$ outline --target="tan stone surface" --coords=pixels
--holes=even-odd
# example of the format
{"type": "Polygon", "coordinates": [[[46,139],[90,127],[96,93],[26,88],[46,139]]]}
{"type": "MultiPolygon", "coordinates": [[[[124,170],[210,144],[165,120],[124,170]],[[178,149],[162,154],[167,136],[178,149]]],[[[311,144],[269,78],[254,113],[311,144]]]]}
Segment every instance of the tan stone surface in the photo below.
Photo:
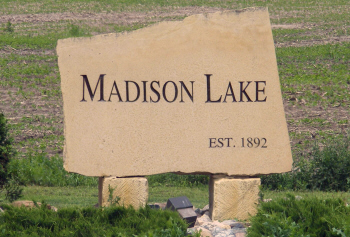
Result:
{"type": "Polygon", "coordinates": [[[110,202],[108,201],[109,197],[109,186],[114,189],[113,194],[113,201],[117,196],[120,197],[119,204],[120,205],[128,206],[132,205],[136,209],[143,207],[146,205],[148,198],[148,182],[146,178],[142,177],[122,178],[108,177],[106,178],[100,178],[99,193],[99,202],[100,206],[109,206],[110,202]]]}
{"type": "Polygon", "coordinates": [[[255,215],[257,211],[258,195],[259,191],[260,179],[258,178],[248,178],[240,179],[216,177],[211,177],[209,187],[210,215],[212,220],[220,220],[220,221],[233,219],[237,219],[242,220],[246,219],[251,215],[255,215]]]}
{"type": "Polygon", "coordinates": [[[244,233],[235,233],[235,237],[244,237],[247,235],[244,233]]]}
{"type": "MultiPolygon", "coordinates": [[[[35,203],[32,201],[26,200],[22,200],[20,201],[15,201],[11,203],[12,206],[17,207],[21,207],[23,206],[27,208],[31,208],[36,207],[35,203]]],[[[57,211],[57,208],[53,206],[49,205],[51,204],[45,204],[47,205],[47,209],[55,211],[57,211]]],[[[38,202],[36,203],[39,208],[42,205],[41,202],[38,202]]]]}
{"type": "Polygon", "coordinates": [[[197,231],[201,231],[201,235],[199,236],[204,237],[212,237],[211,231],[208,230],[208,229],[201,227],[197,227],[196,229],[197,231]]]}
{"type": "Polygon", "coordinates": [[[197,218],[198,225],[202,225],[206,222],[211,222],[211,220],[209,216],[204,214],[205,215],[201,215],[203,216],[197,218]]]}
{"type": "Polygon", "coordinates": [[[219,228],[228,230],[231,229],[231,226],[224,224],[218,221],[214,221],[211,223],[217,227],[219,227],[219,228]]]}
{"type": "Polygon", "coordinates": [[[63,99],[65,131],[64,166],[67,171],[93,176],[135,176],[171,172],[194,173],[220,173],[230,175],[250,175],[276,173],[290,171],[292,163],[290,145],[282,101],[272,33],[267,8],[252,8],[240,11],[219,12],[206,15],[194,15],[186,18],[182,21],[164,22],[128,33],[101,35],[88,38],[59,39],[57,49],[63,99]],[[138,94],[136,83],[139,87],[139,98],[134,102],[127,102],[127,91],[129,91],[129,101],[136,99],[138,94]],[[249,148],[248,138],[256,138],[254,146],[249,148]],[[92,101],[87,85],[87,80],[91,88],[92,101]]]}

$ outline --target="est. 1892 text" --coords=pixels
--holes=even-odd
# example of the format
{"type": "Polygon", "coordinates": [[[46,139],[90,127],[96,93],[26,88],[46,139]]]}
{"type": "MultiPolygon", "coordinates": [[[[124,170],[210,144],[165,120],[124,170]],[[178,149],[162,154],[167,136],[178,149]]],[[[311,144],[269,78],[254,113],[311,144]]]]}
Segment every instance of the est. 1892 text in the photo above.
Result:
{"type": "Polygon", "coordinates": [[[262,138],[256,137],[245,137],[247,138],[241,137],[238,142],[238,139],[230,138],[209,138],[209,148],[237,148],[267,148],[267,139],[263,137],[262,138]]]}

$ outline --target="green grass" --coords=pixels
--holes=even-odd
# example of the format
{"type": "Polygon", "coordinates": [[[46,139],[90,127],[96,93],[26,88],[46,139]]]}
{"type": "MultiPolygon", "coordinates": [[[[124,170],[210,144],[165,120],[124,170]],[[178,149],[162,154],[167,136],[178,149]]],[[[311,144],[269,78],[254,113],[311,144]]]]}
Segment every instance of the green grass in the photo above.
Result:
{"type": "Polygon", "coordinates": [[[348,192],[344,192],[338,191],[340,192],[332,191],[328,192],[320,191],[312,191],[308,190],[300,191],[275,191],[263,190],[263,198],[266,199],[271,199],[273,200],[286,197],[287,194],[291,194],[294,196],[298,196],[304,199],[308,199],[317,198],[321,200],[330,199],[340,199],[344,201],[346,203],[350,204],[350,193],[348,192]]]}
{"type": "Polygon", "coordinates": [[[288,196],[266,203],[262,203],[259,208],[257,215],[251,218],[251,226],[248,230],[248,237],[273,236],[308,237],[333,236],[348,236],[350,232],[349,226],[350,220],[349,216],[350,210],[341,199],[329,199],[323,200],[315,197],[311,198],[298,200],[292,195],[286,195],[288,196]]]}
{"type": "Polygon", "coordinates": [[[20,200],[33,200],[39,202],[45,201],[45,202],[58,208],[79,207],[91,207],[98,203],[98,190],[97,186],[93,187],[89,186],[67,187],[53,187],[31,186],[25,186],[23,192],[23,196],[20,200]]]}
{"type": "MultiPolygon", "coordinates": [[[[307,105],[316,106],[320,104],[324,106],[332,105],[349,105],[349,96],[347,92],[347,86],[350,82],[349,69],[349,43],[296,48],[290,47],[276,49],[283,92],[285,98],[296,98],[300,101],[304,100],[307,105]]],[[[275,41],[279,43],[306,40],[334,36],[332,32],[326,35],[318,35],[319,32],[337,31],[336,36],[349,34],[344,27],[348,22],[342,14],[346,15],[350,7],[345,0],[332,2],[332,9],[336,9],[337,14],[324,15],[320,16],[319,11],[328,11],[329,1],[324,0],[315,4],[298,1],[280,1],[271,3],[259,1],[118,1],[73,1],[62,3],[47,1],[40,3],[29,1],[16,1],[15,4],[29,5],[40,14],[46,7],[50,7],[50,12],[64,12],[65,6],[73,7],[78,6],[86,7],[91,11],[99,11],[99,9],[108,9],[112,11],[125,10],[127,6],[141,11],[140,7],[169,6],[173,7],[180,6],[211,6],[229,8],[239,8],[249,6],[268,6],[272,15],[276,12],[296,23],[295,14],[300,15],[304,22],[322,24],[316,27],[297,29],[277,29],[273,30],[275,41]],[[306,18],[312,16],[313,22],[306,18]],[[345,31],[341,35],[339,31],[345,31]],[[41,6],[36,8],[35,4],[41,6]]],[[[45,50],[54,50],[58,39],[70,37],[90,36],[97,34],[135,30],[146,26],[155,22],[135,23],[126,25],[104,22],[95,25],[84,21],[79,21],[73,24],[69,21],[64,20],[59,22],[46,22],[41,25],[35,25],[28,23],[11,24],[13,32],[9,32],[7,24],[3,25],[4,34],[0,34],[0,49],[35,50],[39,53],[45,50]]],[[[19,88],[24,97],[29,97],[33,94],[24,91],[23,87],[36,89],[40,86],[46,87],[52,85],[58,85],[59,79],[56,55],[50,55],[45,56],[35,55],[21,56],[14,53],[1,58],[0,65],[1,69],[0,74],[1,80],[0,85],[19,88]]],[[[41,94],[59,96],[60,91],[56,90],[52,93],[41,87],[41,94]]],[[[5,4],[14,4],[14,2],[3,1],[4,9],[9,9],[5,4]]],[[[21,14],[25,13],[21,7],[16,7],[21,14]]],[[[147,12],[147,8],[142,8],[142,11],[147,12]]],[[[286,22],[275,22],[280,24],[286,22]]]]}
{"type": "MultiPolygon", "coordinates": [[[[295,47],[279,48],[276,50],[282,89],[285,99],[296,98],[300,101],[304,100],[306,104],[312,106],[321,105],[325,106],[344,105],[349,105],[350,100],[348,90],[348,86],[350,83],[350,77],[349,73],[350,67],[350,43],[341,43],[343,44],[323,45],[308,47],[295,47]]],[[[19,89],[18,93],[24,97],[29,97],[34,94],[26,91],[33,89],[39,89],[41,95],[60,96],[60,92],[59,87],[52,92],[44,88],[52,86],[59,86],[60,79],[58,74],[57,57],[49,55],[18,55],[13,53],[0,58],[0,65],[1,69],[0,74],[1,79],[0,86],[6,86],[15,87],[19,89]]],[[[5,46],[11,45],[14,48],[19,47],[31,48],[38,44],[43,49],[54,49],[55,43],[60,36],[57,35],[51,43],[43,43],[39,41],[34,44],[29,43],[36,39],[36,37],[28,37],[10,38],[15,42],[9,42],[1,36],[5,46]]],[[[139,25],[127,29],[130,30],[140,27],[139,25]]],[[[50,37],[43,36],[47,42],[50,37]]]]}
{"type": "MultiPolygon", "coordinates": [[[[288,117],[288,125],[293,128],[289,133],[291,139],[294,159],[299,160],[302,155],[309,153],[316,140],[327,147],[326,141],[333,137],[346,137],[348,132],[339,126],[348,126],[350,99],[350,42],[334,42],[327,44],[321,42],[336,37],[349,37],[350,14],[350,4],[348,0],[292,1],[288,0],[272,1],[250,0],[190,0],[171,0],[167,1],[155,0],[146,1],[126,0],[119,1],[105,0],[100,1],[84,0],[55,1],[49,0],[42,1],[26,0],[11,1],[0,0],[0,14],[6,18],[6,14],[22,14],[63,13],[86,14],[91,17],[73,20],[63,18],[57,21],[31,22],[5,22],[0,25],[0,91],[0,108],[10,120],[10,131],[15,140],[14,146],[18,153],[12,167],[21,179],[30,186],[25,187],[23,200],[44,201],[59,208],[72,207],[91,207],[98,202],[97,179],[66,173],[62,167],[62,156],[64,140],[63,129],[62,100],[60,86],[60,80],[55,49],[58,39],[73,37],[89,37],[97,34],[114,33],[136,30],[161,21],[181,20],[190,13],[174,14],[186,7],[189,12],[197,7],[214,7],[226,10],[257,6],[268,6],[272,25],[280,24],[288,26],[273,29],[282,93],[286,105],[306,114],[296,117],[288,117]],[[131,22],[118,21],[115,14],[112,20],[107,17],[94,18],[94,14],[106,14],[113,14],[117,13],[135,15],[146,14],[147,16],[131,22]],[[308,111],[320,107],[328,114],[317,117],[308,117],[308,111]],[[336,115],[338,110],[343,113],[342,118],[336,115]],[[301,47],[301,41],[310,45],[301,47]],[[315,41],[321,45],[311,45],[315,41]],[[286,47],[294,44],[299,47],[286,47]],[[162,13],[159,17],[154,14],[162,13]]],[[[168,198],[185,195],[198,208],[208,204],[208,186],[203,184],[208,181],[202,176],[193,176],[159,175],[149,177],[149,202],[166,202],[168,198]]],[[[339,198],[350,204],[350,196],[348,192],[295,191],[291,193],[307,199],[316,197],[321,200],[329,198],[339,198]]],[[[274,199],[286,197],[286,191],[264,191],[265,197],[274,199]]],[[[47,20],[49,16],[39,16],[47,20]]]]}
{"type": "MultiPolygon", "coordinates": [[[[89,186],[67,187],[53,187],[31,186],[24,187],[23,196],[20,200],[34,200],[39,202],[43,201],[58,208],[75,207],[91,207],[98,203],[98,187],[89,186]]],[[[187,196],[193,205],[197,208],[202,208],[209,203],[209,196],[208,186],[192,187],[193,188],[185,187],[179,187],[160,186],[156,187],[149,187],[149,196],[148,203],[165,203],[169,198],[183,196],[187,196]]],[[[295,196],[299,196],[305,199],[318,198],[321,200],[328,199],[337,199],[339,198],[345,202],[350,204],[350,192],[333,192],[311,191],[273,191],[263,190],[263,198],[275,200],[276,199],[285,197],[289,193],[295,196]]],[[[5,198],[3,193],[0,198],[1,199],[5,198]]]]}
{"type": "Polygon", "coordinates": [[[61,209],[56,212],[47,209],[46,205],[42,205],[42,207],[29,209],[23,208],[14,208],[10,206],[3,206],[7,210],[0,217],[0,231],[3,236],[114,236],[123,237],[129,236],[170,237],[185,236],[187,226],[184,220],[182,220],[176,212],[168,211],[154,210],[148,207],[139,209],[137,211],[130,207],[126,208],[122,207],[100,208],[69,208],[61,209]]]}
{"type": "MultiPolygon", "coordinates": [[[[23,197],[18,200],[34,200],[39,202],[43,201],[58,208],[75,207],[91,207],[98,203],[98,186],[56,187],[30,186],[25,186],[23,192],[23,197]]],[[[192,187],[193,188],[185,187],[156,186],[158,187],[149,187],[149,203],[164,203],[170,198],[182,196],[187,196],[193,205],[197,208],[202,208],[209,203],[209,197],[208,186],[192,187]]],[[[4,200],[4,192],[0,196],[0,200],[4,200]]]]}
{"type": "Polygon", "coordinates": [[[27,185],[56,186],[97,186],[97,178],[85,176],[73,173],[68,173],[63,167],[63,161],[61,157],[57,155],[50,157],[45,153],[46,147],[42,142],[40,149],[42,150],[33,150],[29,148],[25,158],[21,159],[12,159],[9,164],[8,167],[9,172],[22,184],[27,185]]]}
{"type": "Polygon", "coordinates": [[[194,187],[173,187],[165,186],[149,187],[149,203],[155,203],[155,202],[159,203],[167,202],[168,198],[183,196],[187,196],[193,205],[197,208],[202,208],[206,205],[209,204],[209,193],[208,186],[204,186],[194,187]]]}
{"type": "Polygon", "coordinates": [[[39,55],[25,55],[25,56],[14,54],[10,54],[4,56],[0,58],[0,67],[4,69],[0,71],[1,82],[0,86],[7,86],[16,87],[22,90],[30,88],[35,89],[42,87],[46,87],[52,85],[58,84],[61,81],[57,75],[58,72],[57,57],[48,55],[43,56],[39,55]]]}
{"type": "Polygon", "coordinates": [[[341,43],[343,44],[321,45],[309,47],[296,47],[278,48],[276,51],[282,90],[285,98],[289,99],[293,97],[300,101],[305,100],[306,104],[312,106],[322,105],[323,106],[331,106],[338,105],[349,106],[350,96],[348,92],[350,81],[350,76],[349,72],[350,68],[350,43],[341,43]]]}
{"type": "Polygon", "coordinates": [[[350,170],[350,160],[349,137],[337,136],[330,139],[327,139],[314,143],[311,150],[307,151],[302,149],[301,148],[297,154],[294,153],[294,160],[292,172],[281,174],[274,174],[262,177],[262,185],[264,189],[277,190],[310,190],[333,191],[350,191],[350,180],[349,176],[350,170]]]}

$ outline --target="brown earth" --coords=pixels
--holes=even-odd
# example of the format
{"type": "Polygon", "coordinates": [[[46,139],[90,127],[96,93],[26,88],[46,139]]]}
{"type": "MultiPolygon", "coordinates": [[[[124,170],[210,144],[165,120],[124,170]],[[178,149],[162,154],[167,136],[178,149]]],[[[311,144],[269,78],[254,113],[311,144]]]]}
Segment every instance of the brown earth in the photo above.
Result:
{"type": "Polygon", "coordinates": [[[318,45],[331,44],[345,42],[350,42],[350,36],[340,36],[338,37],[331,37],[322,39],[318,39],[304,40],[292,42],[286,42],[280,43],[276,42],[275,45],[277,47],[300,47],[318,45]]]}
{"type": "MultiPolygon", "coordinates": [[[[0,87],[0,111],[4,111],[6,116],[13,125],[20,124],[24,117],[33,118],[30,123],[20,130],[20,133],[14,134],[15,140],[19,149],[25,151],[30,145],[25,142],[34,139],[44,139],[48,136],[59,136],[63,135],[63,122],[62,97],[51,97],[48,99],[40,92],[40,88],[35,89],[27,88],[23,84],[23,90],[27,92],[33,92],[29,99],[20,95],[18,88],[8,87],[0,87]],[[51,120],[50,124],[43,122],[40,116],[51,120]],[[24,142],[23,147],[20,142],[24,142]]],[[[40,24],[46,22],[51,22],[70,21],[77,22],[82,21],[91,22],[91,24],[101,21],[105,23],[115,23],[123,25],[128,25],[138,23],[158,22],[164,20],[178,20],[193,14],[217,12],[222,9],[216,8],[194,7],[187,7],[166,11],[153,11],[144,13],[140,12],[104,13],[73,13],[69,12],[65,13],[7,15],[0,16],[0,23],[5,23],[9,21],[14,24],[25,23],[40,24]]],[[[348,108],[344,107],[308,107],[302,102],[297,101],[293,104],[285,98],[284,103],[289,132],[294,132],[298,134],[307,134],[311,140],[318,138],[320,131],[329,132],[335,134],[346,133],[347,124],[343,125],[338,123],[339,120],[350,120],[348,108]],[[297,121],[304,118],[319,118],[327,121],[323,126],[298,123],[291,121],[297,121]]],[[[315,39],[291,42],[275,42],[276,47],[292,47],[309,46],[320,44],[326,44],[350,41],[350,36],[340,36],[338,37],[326,37],[322,39],[315,39]]],[[[54,55],[57,53],[53,50],[41,50],[25,49],[17,50],[9,46],[0,50],[0,55],[16,54],[19,55],[54,55]]],[[[302,24],[277,24],[272,26],[273,29],[303,29],[311,26],[302,24]]],[[[47,149],[50,155],[62,153],[62,144],[56,140],[47,149]]],[[[306,136],[298,138],[291,138],[292,146],[303,143],[306,136]]],[[[50,85],[49,90],[53,87],[57,89],[61,85],[50,85]]],[[[280,16],[272,15],[271,18],[277,18],[280,16]]]]}
{"type": "Polygon", "coordinates": [[[76,21],[101,21],[105,22],[121,24],[125,24],[142,23],[152,21],[158,21],[162,18],[183,17],[195,14],[207,13],[211,13],[216,12],[223,9],[217,8],[195,7],[187,7],[185,8],[181,8],[167,12],[163,10],[161,11],[139,12],[125,12],[117,13],[119,12],[109,13],[93,13],[89,12],[83,13],[75,13],[71,12],[61,13],[35,14],[6,15],[0,16],[0,23],[6,23],[9,21],[12,23],[22,23],[24,22],[29,23],[58,22],[63,20],[76,21]]]}

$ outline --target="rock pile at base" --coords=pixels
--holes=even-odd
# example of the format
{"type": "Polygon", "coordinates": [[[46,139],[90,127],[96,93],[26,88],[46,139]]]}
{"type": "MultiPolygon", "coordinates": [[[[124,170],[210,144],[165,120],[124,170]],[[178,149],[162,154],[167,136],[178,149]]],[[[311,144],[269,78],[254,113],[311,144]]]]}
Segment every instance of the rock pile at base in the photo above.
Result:
{"type": "MultiPolygon", "coordinates": [[[[226,220],[221,222],[217,221],[212,221],[209,216],[209,205],[207,205],[202,209],[194,209],[197,214],[197,220],[194,227],[186,229],[188,234],[192,234],[196,232],[201,232],[201,237],[246,237],[246,229],[249,224],[239,222],[235,220],[226,220]]],[[[19,207],[24,206],[28,208],[32,208],[36,206],[33,201],[17,201],[11,204],[14,206],[19,207]]],[[[157,203],[149,205],[153,208],[160,209],[165,209],[166,203],[157,203]]],[[[58,209],[53,206],[47,205],[47,208],[54,211],[58,209]]],[[[37,206],[42,206],[38,201],[37,206]]],[[[0,212],[4,212],[3,211],[0,207],[0,212]]]]}
{"type": "Polygon", "coordinates": [[[202,209],[196,209],[195,211],[198,216],[197,221],[194,227],[188,229],[188,233],[192,233],[196,231],[201,231],[201,236],[206,237],[245,237],[246,233],[246,226],[242,223],[235,220],[226,220],[221,222],[217,221],[212,221],[209,216],[209,204],[202,209]]]}
{"type": "MultiPolygon", "coordinates": [[[[221,222],[217,221],[212,221],[209,216],[209,205],[207,205],[202,209],[194,209],[197,214],[197,220],[194,227],[187,229],[188,235],[197,231],[201,231],[201,237],[246,237],[246,230],[247,224],[239,222],[235,220],[226,220],[221,222]]],[[[165,209],[165,203],[157,203],[150,206],[157,206],[158,208],[165,209]]]]}

